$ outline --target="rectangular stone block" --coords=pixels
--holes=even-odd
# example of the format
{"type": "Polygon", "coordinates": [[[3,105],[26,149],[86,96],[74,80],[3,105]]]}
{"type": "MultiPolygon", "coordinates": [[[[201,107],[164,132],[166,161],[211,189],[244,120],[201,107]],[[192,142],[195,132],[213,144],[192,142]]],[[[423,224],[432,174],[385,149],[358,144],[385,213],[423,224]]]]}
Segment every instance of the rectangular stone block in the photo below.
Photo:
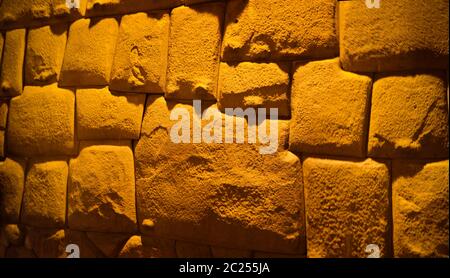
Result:
{"type": "Polygon", "coordinates": [[[145,94],[133,94],[111,93],[107,87],[100,89],[78,89],[76,93],[76,117],[78,137],[80,140],[93,139],[139,139],[140,132],[145,100],[145,94]]]}
{"type": "Polygon", "coordinates": [[[183,6],[173,9],[171,13],[171,21],[169,45],[166,97],[172,99],[186,100],[189,99],[196,99],[215,100],[217,91],[216,87],[219,65],[219,54],[221,38],[221,33],[224,11],[224,3],[209,3],[191,7],[183,6]]]}
{"type": "Polygon", "coordinates": [[[212,258],[211,248],[207,245],[188,242],[182,241],[176,241],[175,248],[176,246],[176,253],[178,258],[212,258]]]}
{"type": "MultiPolygon", "coordinates": [[[[135,146],[137,203],[139,224],[142,232],[147,235],[206,244],[246,250],[262,249],[269,252],[298,253],[304,250],[304,237],[301,168],[299,157],[281,148],[273,154],[259,154],[258,144],[242,143],[186,143],[176,143],[171,139],[181,123],[170,119],[170,114],[180,112],[192,114],[193,106],[184,104],[167,103],[163,97],[149,96],[140,139],[135,146]]],[[[200,124],[205,128],[210,121],[205,120],[200,124]]],[[[193,132],[194,127],[188,126],[187,131],[193,132]]],[[[280,137],[284,132],[278,131],[280,137]]],[[[285,126],[280,123],[279,127],[285,126]]]]}
{"type": "Polygon", "coordinates": [[[288,95],[289,87],[289,66],[283,63],[279,64],[273,63],[259,63],[244,62],[234,65],[230,65],[226,63],[221,63],[220,66],[218,104],[222,112],[226,108],[241,108],[245,109],[249,107],[258,108],[258,107],[267,108],[278,108],[279,116],[285,117],[289,117],[290,113],[289,99],[288,95]]]}
{"type": "Polygon", "coordinates": [[[33,26],[40,26],[45,25],[59,21],[64,21],[73,20],[82,16],[84,16],[87,0],[76,0],[79,2],[79,6],[70,8],[67,4],[67,0],[3,0],[0,5],[0,28],[19,28],[33,26]]]}
{"type": "Polygon", "coordinates": [[[17,96],[22,93],[23,79],[23,65],[25,53],[26,35],[26,29],[17,29],[6,32],[1,71],[0,80],[1,90],[0,97],[11,96],[17,96]]]}
{"type": "Polygon", "coordinates": [[[63,60],[67,37],[67,24],[59,24],[57,25],[49,25],[34,29],[30,29],[28,32],[25,66],[25,85],[44,85],[53,83],[58,81],[63,60]]]}
{"type": "Polygon", "coordinates": [[[94,142],[85,141],[80,144],[80,152],[78,157],[70,160],[70,169],[68,189],[68,225],[71,229],[98,232],[126,232],[131,233],[136,232],[135,184],[133,152],[128,141],[92,141],[94,142]]]}
{"type": "Polygon", "coordinates": [[[30,162],[30,167],[27,174],[23,199],[23,204],[21,216],[21,220],[24,224],[36,227],[47,228],[63,228],[65,224],[67,183],[68,173],[68,163],[64,160],[59,160],[37,159],[30,162]]]}
{"type": "Polygon", "coordinates": [[[303,57],[324,58],[337,56],[338,46],[335,23],[335,9],[336,1],[332,0],[307,1],[291,0],[235,0],[228,3],[226,17],[225,32],[222,47],[222,61],[232,61],[267,60],[303,57]]]}
{"type": "Polygon", "coordinates": [[[366,137],[368,126],[369,100],[372,83],[371,78],[353,73],[343,71],[340,67],[338,59],[331,59],[327,60],[295,63],[291,96],[291,103],[292,117],[290,129],[289,144],[289,150],[304,153],[309,153],[333,155],[361,157],[365,156],[366,137]]]}
{"type": "Polygon", "coordinates": [[[166,9],[178,6],[182,4],[184,0],[118,0],[87,0],[87,8],[86,12],[87,16],[111,15],[122,14],[126,14],[145,11],[152,10],[157,10],[166,9]]]}
{"type": "Polygon", "coordinates": [[[446,76],[444,72],[410,72],[396,75],[389,75],[383,74],[377,75],[373,86],[371,115],[368,145],[368,156],[375,157],[403,158],[407,157],[422,158],[448,158],[448,117],[447,86],[446,76]]]}
{"type": "Polygon", "coordinates": [[[372,256],[387,257],[391,256],[391,250],[389,233],[390,229],[389,225],[390,213],[389,189],[390,177],[388,165],[368,159],[363,161],[344,161],[309,157],[304,160],[303,166],[305,193],[307,236],[307,254],[308,258],[366,257],[370,255],[366,250],[374,250],[372,256]]]}
{"type": "Polygon", "coordinates": [[[26,157],[39,156],[66,155],[70,155],[74,153],[75,121],[75,94],[70,90],[58,88],[56,84],[40,87],[26,86],[23,95],[13,98],[10,103],[7,138],[8,142],[8,150],[10,153],[26,157]]]}
{"type": "Polygon", "coordinates": [[[6,99],[0,99],[0,130],[2,130],[6,129],[7,124],[8,108],[8,102],[10,102],[6,99]]]}
{"type": "Polygon", "coordinates": [[[156,13],[140,13],[122,16],[111,76],[110,88],[121,91],[155,93],[161,93],[165,91],[168,48],[169,24],[169,14],[164,12],[156,13]]]}
{"type": "Polygon", "coordinates": [[[25,161],[17,159],[6,158],[4,161],[0,161],[0,218],[2,223],[19,223],[19,217],[22,200],[22,194],[23,196],[25,169],[26,165],[25,161]]]}
{"type": "Polygon", "coordinates": [[[252,258],[252,251],[248,250],[233,249],[220,247],[215,246],[211,246],[211,250],[213,258],[252,258]]]}
{"type": "Polygon", "coordinates": [[[449,166],[448,160],[436,162],[398,160],[393,162],[392,207],[393,205],[393,233],[394,253],[395,257],[419,257],[448,258],[449,254],[449,166]]]}
{"type": "Polygon", "coordinates": [[[449,21],[448,12],[450,3],[446,0],[381,0],[379,8],[368,8],[364,1],[339,1],[339,10],[340,57],[343,68],[348,71],[371,72],[398,71],[402,70],[434,68],[444,69],[448,67],[449,40],[448,29],[449,21]]]}
{"type": "Polygon", "coordinates": [[[59,86],[97,86],[108,85],[110,77],[119,26],[116,18],[96,18],[94,19],[80,19],[71,24],[63,64],[59,81],[59,86]]]}

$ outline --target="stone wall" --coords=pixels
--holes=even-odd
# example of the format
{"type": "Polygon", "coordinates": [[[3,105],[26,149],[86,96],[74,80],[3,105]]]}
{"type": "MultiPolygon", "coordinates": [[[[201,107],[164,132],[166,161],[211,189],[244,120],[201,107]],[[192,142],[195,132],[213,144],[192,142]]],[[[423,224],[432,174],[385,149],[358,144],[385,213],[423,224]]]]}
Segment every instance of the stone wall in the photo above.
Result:
{"type": "Polygon", "coordinates": [[[332,0],[81,0],[78,8],[68,8],[65,0],[1,0],[0,5],[0,210],[1,219],[0,257],[66,257],[67,244],[77,244],[83,257],[368,257],[367,245],[376,244],[382,257],[448,257],[448,61],[448,0],[381,0],[379,8],[369,8],[363,0],[336,1],[332,0]],[[174,143],[169,134],[175,122],[170,113],[179,107],[193,112],[193,100],[202,100],[203,108],[217,108],[223,113],[225,108],[278,108],[279,119],[266,119],[258,128],[277,121],[278,151],[272,154],[260,154],[258,147],[261,143],[174,143]]]}

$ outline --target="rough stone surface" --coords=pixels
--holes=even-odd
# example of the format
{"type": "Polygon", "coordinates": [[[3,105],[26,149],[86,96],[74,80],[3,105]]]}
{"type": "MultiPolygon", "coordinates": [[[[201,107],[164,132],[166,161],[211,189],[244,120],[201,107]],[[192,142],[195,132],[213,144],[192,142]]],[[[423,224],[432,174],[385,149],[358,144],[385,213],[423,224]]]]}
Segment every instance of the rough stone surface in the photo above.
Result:
{"type": "Polygon", "coordinates": [[[305,258],[305,256],[300,254],[286,254],[276,253],[262,252],[256,251],[258,252],[254,252],[253,258],[259,259],[261,258],[265,259],[270,258],[305,258]]]}
{"type": "Polygon", "coordinates": [[[145,101],[145,94],[131,94],[111,93],[107,87],[100,89],[78,89],[76,92],[76,107],[77,111],[76,115],[78,139],[82,140],[89,139],[138,139],[140,134],[141,124],[145,101]]]}
{"type": "Polygon", "coordinates": [[[9,96],[16,96],[22,94],[23,78],[23,65],[25,53],[26,35],[26,29],[17,29],[6,32],[3,55],[0,79],[0,97],[9,96]]]}
{"type": "Polygon", "coordinates": [[[22,223],[33,226],[48,228],[61,228],[65,225],[67,184],[68,172],[68,166],[66,161],[60,160],[47,161],[43,159],[41,159],[30,162],[30,168],[27,174],[24,193],[21,217],[22,223]]]}
{"type": "Polygon", "coordinates": [[[46,26],[28,30],[28,35],[25,64],[25,85],[41,85],[50,84],[58,81],[63,60],[67,37],[67,24],[60,24],[56,25],[46,26]]]}
{"type": "Polygon", "coordinates": [[[393,163],[392,205],[393,207],[393,227],[394,257],[441,257],[448,258],[449,252],[449,164],[448,160],[444,161],[428,163],[421,161],[406,161],[398,160],[393,163]]]}
{"type": "Polygon", "coordinates": [[[70,172],[68,192],[68,223],[70,228],[78,230],[100,232],[134,232],[136,227],[134,172],[133,154],[131,150],[129,142],[123,141],[118,141],[114,142],[101,142],[103,145],[94,145],[100,142],[83,142],[80,146],[80,153],[77,158],[70,160],[70,172]]]}
{"type": "Polygon", "coordinates": [[[450,3],[446,0],[419,0],[412,2],[408,0],[398,0],[394,1],[383,1],[378,9],[368,9],[363,1],[339,1],[340,57],[344,69],[351,71],[372,72],[405,70],[421,68],[448,68],[449,39],[448,30],[449,21],[448,12],[450,3]]]}
{"type": "Polygon", "coordinates": [[[156,10],[171,8],[182,4],[184,0],[144,0],[146,1],[138,0],[87,0],[87,10],[86,12],[88,16],[108,15],[132,13],[141,11],[156,10]]]}
{"type": "Polygon", "coordinates": [[[248,107],[278,108],[279,116],[289,117],[290,111],[288,92],[289,90],[289,68],[288,64],[265,63],[259,63],[243,62],[236,65],[230,65],[226,63],[221,63],[220,68],[218,103],[220,109],[240,107],[244,109],[248,107]]]}
{"type": "Polygon", "coordinates": [[[211,252],[213,257],[216,258],[251,258],[253,253],[249,250],[234,249],[226,248],[221,247],[211,246],[211,252]]]}
{"type": "Polygon", "coordinates": [[[23,230],[16,224],[8,224],[4,226],[1,228],[2,238],[4,238],[6,245],[7,246],[14,245],[18,246],[23,244],[24,236],[23,230]]]}
{"type": "MultiPolygon", "coordinates": [[[[4,41],[4,37],[3,33],[0,32],[0,53],[4,54],[3,53],[4,41]]],[[[2,58],[1,56],[3,55],[0,55],[0,66],[2,63],[2,58]]]]}
{"type": "Polygon", "coordinates": [[[338,45],[335,28],[335,9],[336,1],[332,0],[306,1],[290,0],[237,0],[228,2],[225,28],[224,41],[222,47],[223,61],[261,60],[269,60],[297,57],[334,57],[338,52],[338,45]]]}
{"type": "Polygon", "coordinates": [[[370,244],[378,244],[381,257],[390,256],[391,248],[390,244],[388,223],[390,215],[389,196],[389,184],[390,180],[388,166],[370,159],[363,161],[344,161],[315,158],[306,158],[303,164],[306,212],[307,240],[307,256],[311,258],[318,257],[366,257],[370,254],[365,253],[366,247],[370,244]]]}
{"type": "Polygon", "coordinates": [[[301,171],[300,160],[292,153],[282,150],[270,155],[261,155],[255,145],[247,144],[182,144],[172,143],[169,135],[170,129],[176,121],[169,121],[170,109],[185,108],[192,112],[192,107],[188,105],[168,103],[161,97],[148,97],[141,138],[135,148],[137,179],[136,184],[137,188],[138,216],[139,220],[150,219],[154,224],[153,229],[147,233],[151,235],[240,249],[252,249],[261,248],[269,251],[295,253],[304,247],[304,238],[301,171]]]}
{"type": "Polygon", "coordinates": [[[20,160],[14,160],[10,158],[6,158],[5,161],[0,161],[0,218],[2,221],[2,223],[19,223],[19,216],[24,186],[24,176],[25,162],[20,160]]]}
{"type": "Polygon", "coordinates": [[[176,253],[178,258],[211,258],[212,256],[211,250],[210,246],[206,245],[199,244],[181,241],[176,241],[176,253]]]}
{"type": "Polygon", "coordinates": [[[119,34],[114,59],[111,76],[111,89],[122,91],[154,93],[161,93],[165,91],[168,48],[169,24],[169,13],[141,13],[123,16],[121,20],[119,34]]]}
{"type": "Polygon", "coordinates": [[[290,150],[299,152],[334,155],[363,157],[365,153],[365,141],[368,125],[369,101],[371,87],[372,83],[369,77],[348,72],[341,70],[338,59],[327,60],[296,64],[291,95],[292,118],[290,129],[290,150]]]}
{"type": "Polygon", "coordinates": [[[183,6],[173,9],[171,13],[171,26],[170,31],[166,97],[173,99],[202,99],[213,100],[216,96],[216,87],[219,64],[219,56],[221,36],[221,28],[224,12],[224,7],[223,3],[213,3],[190,7],[183,6]]]}
{"type": "Polygon", "coordinates": [[[70,155],[74,152],[75,98],[74,93],[70,90],[57,88],[56,83],[48,86],[41,87],[25,86],[23,95],[13,98],[10,103],[7,138],[9,152],[18,155],[27,157],[45,155],[70,155]]]}
{"type": "Polygon", "coordinates": [[[98,249],[102,252],[105,257],[110,258],[115,258],[119,253],[124,245],[127,241],[130,235],[118,233],[107,233],[91,232],[87,232],[87,236],[91,242],[93,242],[98,249]]]}
{"type": "Polygon", "coordinates": [[[109,82],[118,31],[119,27],[117,19],[113,18],[103,18],[99,19],[80,19],[71,24],[59,83],[60,86],[96,86],[107,85],[109,82]]]}
{"type": "Polygon", "coordinates": [[[69,9],[66,4],[66,0],[3,0],[0,4],[0,28],[15,28],[19,27],[41,25],[51,23],[57,21],[63,21],[72,20],[84,15],[86,6],[86,0],[79,0],[80,4],[79,8],[75,8],[69,9]]]}
{"type": "Polygon", "coordinates": [[[396,76],[378,75],[373,87],[368,148],[369,156],[396,158],[402,157],[431,158],[437,157],[444,158],[448,157],[448,105],[446,99],[447,87],[445,74],[440,72],[430,72],[426,73],[410,73],[396,76]]]}
{"type": "Polygon", "coordinates": [[[6,129],[7,124],[8,108],[8,100],[4,99],[0,99],[0,130],[2,130],[6,129]]]}
{"type": "Polygon", "coordinates": [[[119,258],[176,258],[175,241],[171,240],[164,239],[160,239],[136,235],[129,238],[125,245],[119,254],[119,258]]]}

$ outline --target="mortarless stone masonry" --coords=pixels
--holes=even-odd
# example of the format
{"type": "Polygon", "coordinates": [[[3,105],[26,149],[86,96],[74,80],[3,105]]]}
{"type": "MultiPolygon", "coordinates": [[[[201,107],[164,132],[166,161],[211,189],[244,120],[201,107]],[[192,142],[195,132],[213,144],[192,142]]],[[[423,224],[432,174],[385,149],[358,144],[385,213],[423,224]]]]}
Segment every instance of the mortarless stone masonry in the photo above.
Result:
{"type": "MultiPolygon", "coordinates": [[[[64,0],[1,0],[0,8],[0,257],[65,258],[67,244],[78,244],[82,258],[226,258],[383,257],[449,257],[448,217],[448,39],[448,0],[381,0],[380,8],[369,9],[362,0],[80,0],[80,7],[70,9],[64,0]],[[202,107],[229,120],[244,120],[244,128],[252,127],[248,117],[225,115],[226,108],[278,108],[279,119],[266,119],[262,126],[277,123],[278,150],[270,154],[262,154],[257,150],[265,143],[258,137],[257,143],[173,143],[170,129],[177,123],[170,114],[180,108],[193,113],[193,100],[202,100],[202,107]]],[[[189,120],[189,138],[195,137],[194,121],[189,120]]],[[[220,131],[226,130],[223,118],[214,122],[220,131]]],[[[201,126],[210,125],[209,119],[202,119],[201,126]]]]}

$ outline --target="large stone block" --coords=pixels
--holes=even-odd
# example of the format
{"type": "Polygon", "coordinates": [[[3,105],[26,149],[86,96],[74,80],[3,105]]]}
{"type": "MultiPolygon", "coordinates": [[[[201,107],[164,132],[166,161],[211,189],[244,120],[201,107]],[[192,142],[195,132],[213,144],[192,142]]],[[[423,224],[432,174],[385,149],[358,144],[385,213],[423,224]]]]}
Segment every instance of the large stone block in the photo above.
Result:
{"type": "Polygon", "coordinates": [[[214,100],[216,96],[216,87],[219,64],[219,55],[221,36],[221,31],[224,12],[224,7],[223,3],[213,3],[190,7],[183,6],[173,9],[171,13],[171,23],[169,45],[167,81],[167,86],[166,97],[174,99],[203,99],[214,100]]]}
{"type": "Polygon", "coordinates": [[[22,200],[23,190],[24,188],[25,162],[20,160],[14,160],[10,158],[6,158],[4,161],[0,161],[0,218],[3,223],[19,223],[19,217],[22,200]]]}
{"type": "Polygon", "coordinates": [[[117,257],[119,253],[122,249],[124,245],[127,241],[129,237],[129,234],[117,233],[113,233],[91,232],[86,232],[87,236],[92,243],[102,252],[105,257],[109,258],[113,258],[117,257]]]}
{"type": "Polygon", "coordinates": [[[71,155],[74,151],[74,139],[75,95],[72,91],[65,89],[57,88],[56,83],[48,86],[40,87],[27,86],[24,90],[24,94],[18,97],[13,98],[10,103],[7,138],[8,142],[8,151],[14,154],[27,157],[45,155],[71,155]]]}
{"type": "Polygon", "coordinates": [[[0,130],[0,158],[3,158],[5,155],[5,132],[4,130],[0,130]]]}
{"type": "Polygon", "coordinates": [[[382,0],[379,8],[368,9],[364,1],[339,1],[340,58],[344,69],[349,71],[372,72],[397,71],[402,70],[430,68],[440,68],[444,69],[448,67],[449,40],[448,29],[449,21],[448,12],[450,3],[446,0],[419,0],[415,1],[405,0],[382,0]]]}
{"type": "Polygon", "coordinates": [[[393,162],[393,183],[392,187],[393,225],[393,231],[394,255],[397,257],[441,257],[448,258],[449,252],[449,161],[432,162],[428,163],[424,161],[407,161],[399,160],[393,162]]]}
{"type": "Polygon", "coordinates": [[[229,108],[236,108],[240,107],[244,109],[248,107],[278,108],[279,115],[285,117],[289,117],[290,110],[288,94],[289,88],[289,67],[287,64],[242,62],[236,65],[230,65],[226,63],[221,63],[220,68],[218,102],[220,109],[229,108]]]}
{"type": "Polygon", "coordinates": [[[79,6],[71,8],[66,4],[67,0],[3,0],[0,4],[0,28],[16,28],[32,26],[40,26],[58,21],[66,21],[75,19],[84,16],[86,5],[86,0],[79,0],[79,6]]]}
{"type": "Polygon", "coordinates": [[[332,0],[307,1],[289,0],[234,0],[228,2],[224,38],[222,46],[222,53],[223,61],[264,60],[299,57],[306,57],[323,58],[336,56],[338,52],[338,45],[335,24],[335,9],[336,1],[332,0]]]}
{"type": "Polygon", "coordinates": [[[116,18],[96,18],[94,19],[80,19],[71,24],[59,83],[62,86],[96,86],[107,85],[110,79],[110,75],[119,26],[116,18]]]}
{"type": "Polygon", "coordinates": [[[110,87],[115,90],[124,91],[154,93],[161,93],[165,91],[168,48],[169,24],[169,13],[141,13],[123,16],[121,20],[119,34],[112,69],[110,87]]]}
{"type": "Polygon", "coordinates": [[[111,93],[107,87],[100,89],[78,89],[76,93],[77,125],[78,138],[82,140],[85,139],[138,139],[140,134],[141,124],[145,101],[145,94],[131,94],[111,93]]]}
{"type": "Polygon", "coordinates": [[[390,256],[391,249],[389,236],[390,230],[389,223],[390,215],[389,192],[390,175],[387,165],[368,159],[364,161],[344,161],[314,158],[306,158],[303,165],[305,193],[307,236],[307,257],[367,257],[366,248],[371,244],[375,244],[380,248],[380,257],[390,256]]]}
{"type": "MultiPolygon", "coordinates": [[[[304,249],[304,238],[301,169],[299,157],[279,147],[279,151],[271,154],[259,154],[258,144],[240,143],[174,143],[169,135],[175,122],[170,120],[171,111],[186,109],[185,112],[192,113],[192,106],[183,104],[167,103],[163,97],[148,97],[147,105],[140,139],[135,147],[137,187],[138,217],[142,232],[149,235],[240,249],[262,249],[275,252],[297,253],[304,249]]],[[[200,124],[205,128],[208,119],[200,124]]],[[[284,131],[278,131],[279,137],[284,131]]]]}
{"type": "Polygon", "coordinates": [[[29,30],[28,35],[25,65],[25,85],[41,85],[50,84],[58,81],[63,60],[67,37],[67,24],[59,24],[57,25],[51,25],[29,30]]]}
{"type": "Polygon", "coordinates": [[[68,166],[66,161],[62,160],[47,161],[43,159],[31,161],[29,170],[27,174],[23,199],[23,204],[21,216],[22,223],[36,227],[51,228],[63,228],[65,224],[67,183],[68,173],[68,166]]]}
{"type": "Polygon", "coordinates": [[[80,146],[81,150],[77,158],[70,160],[70,172],[68,190],[68,224],[71,229],[86,231],[101,232],[128,232],[132,233],[136,230],[135,187],[133,155],[130,147],[130,143],[126,141],[122,141],[110,142],[107,141],[103,142],[82,142],[80,146]],[[94,145],[100,143],[105,145],[94,145]]]}
{"type": "Polygon", "coordinates": [[[7,31],[6,33],[4,46],[0,80],[0,97],[9,96],[16,96],[22,94],[23,78],[23,65],[25,53],[26,35],[26,29],[17,29],[15,30],[7,31]]]}
{"type": "Polygon", "coordinates": [[[184,0],[118,0],[87,0],[87,9],[86,14],[89,16],[124,14],[134,13],[136,12],[152,10],[158,10],[171,8],[182,4],[184,0]]]}
{"type": "Polygon", "coordinates": [[[338,59],[327,60],[296,64],[291,96],[292,117],[290,131],[290,150],[309,153],[363,157],[365,154],[365,140],[368,127],[369,99],[372,82],[370,77],[343,71],[340,67],[338,59]]]}
{"type": "MultiPolygon", "coordinates": [[[[0,32],[0,53],[4,54],[3,53],[4,41],[4,37],[3,33],[0,32]]],[[[0,66],[2,63],[2,57],[0,57],[0,66]]]]}
{"type": "Polygon", "coordinates": [[[448,157],[448,119],[447,88],[445,73],[441,72],[430,72],[426,73],[410,73],[392,76],[384,75],[377,75],[373,87],[368,148],[368,155],[374,157],[382,157],[397,158],[401,157],[430,158],[438,157],[443,158],[448,157]]]}
{"type": "Polygon", "coordinates": [[[176,246],[176,253],[178,258],[211,258],[212,254],[210,246],[206,245],[188,242],[182,241],[176,241],[175,248],[176,246]]]}

